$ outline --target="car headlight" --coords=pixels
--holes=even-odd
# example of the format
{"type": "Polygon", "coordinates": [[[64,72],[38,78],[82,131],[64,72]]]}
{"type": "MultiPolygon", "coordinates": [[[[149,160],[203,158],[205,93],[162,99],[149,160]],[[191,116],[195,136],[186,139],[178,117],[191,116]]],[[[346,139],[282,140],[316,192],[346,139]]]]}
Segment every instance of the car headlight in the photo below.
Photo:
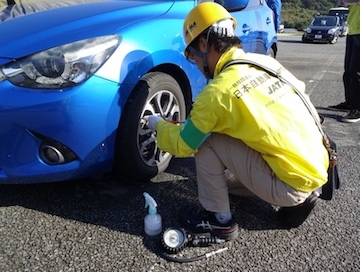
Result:
{"type": "Polygon", "coordinates": [[[79,41],[67,44],[36,53],[14,61],[0,68],[0,73],[14,85],[31,88],[52,89],[56,89],[73,86],[82,83],[97,71],[100,67],[113,53],[120,43],[120,37],[111,35],[93,38],[79,41]]]}
{"type": "Polygon", "coordinates": [[[309,34],[310,34],[312,30],[311,31],[311,27],[310,29],[309,27],[305,29],[305,32],[309,34]]]}
{"type": "Polygon", "coordinates": [[[331,28],[333,29],[328,30],[328,34],[332,34],[330,35],[335,34],[336,30],[336,28],[331,28]]]}

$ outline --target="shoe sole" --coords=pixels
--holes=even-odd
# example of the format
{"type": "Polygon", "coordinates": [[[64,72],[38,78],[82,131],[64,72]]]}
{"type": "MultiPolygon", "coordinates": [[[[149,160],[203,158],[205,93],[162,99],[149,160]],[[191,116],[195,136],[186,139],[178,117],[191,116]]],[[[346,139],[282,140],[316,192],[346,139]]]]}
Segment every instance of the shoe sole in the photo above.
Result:
{"type": "Polygon", "coordinates": [[[341,119],[342,122],[347,123],[355,123],[360,121],[360,117],[359,119],[343,119],[345,118],[341,119]]]}
{"type": "Polygon", "coordinates": [[[348,112],[351,110],[349,109],[339,109],[327,107],[328,110],[342,112],[348,112]]]}
{"type": "Polygon", "coordinates": [[[212,234],[220,239],[225,239],[223,240],[228,241],[236,239],[239,235],[239,230],[237,224],[235,228],[235,229],[228,233],[224,234],[223,232],[219,233],[216,231],[210,231],[212,234]]]}

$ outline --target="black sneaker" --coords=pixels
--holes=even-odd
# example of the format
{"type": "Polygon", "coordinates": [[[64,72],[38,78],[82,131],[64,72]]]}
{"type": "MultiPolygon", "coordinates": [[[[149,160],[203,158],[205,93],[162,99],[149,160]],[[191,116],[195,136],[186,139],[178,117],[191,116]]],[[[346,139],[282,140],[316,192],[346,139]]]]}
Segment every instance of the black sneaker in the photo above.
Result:
{"type": "Polygon", "coordinates": [[[351,110],[350,106],[347,102],[343,102],[337,105],[329,106],[328,107],[329,110],[338,111],[349,111],[351,110]]]}
{"type": "Polygon", "coordinates": [[[295,228],[300,226],[308,217],[309,216],[319,200],[317,196],[315,194],[311,194],[304,202],[296,206],[292,207],[282,207],[278,212],[278,216],[280,220],[286,227],[291,228],[295,228]]]}
{"type": "Polygon", "coordinates": [[[190,206],[182,210],[179,215],[180,222],[182,223],[184,227],[195,233],[205,233],[207,232],[214,236],[218,237],[219,239],[223,239],[227,241],[237,238],[239,233],[238,229],[238,225],[232,218],[228,223],[224,224],[219,223],[216,218],[214,212],[210,212],[199,208],[190,206]]]}
{"type": "Polygon", "coordinates": [[[342,122],[353,123],[360,121],[360,111],[356,110],[351,110],[349,114],[345,116],[340,120],[344,121],[342,122]]]}

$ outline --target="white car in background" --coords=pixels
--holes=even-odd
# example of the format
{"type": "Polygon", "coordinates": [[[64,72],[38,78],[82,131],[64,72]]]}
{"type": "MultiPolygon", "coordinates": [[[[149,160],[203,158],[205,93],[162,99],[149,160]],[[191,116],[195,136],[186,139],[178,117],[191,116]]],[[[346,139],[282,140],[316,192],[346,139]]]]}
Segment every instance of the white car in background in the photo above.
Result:
{"type": "Polygon", "coordinates": [[[342,37],[346,36],[348,34],[348,30],[347,19],[349,13],[349,9],[344,7],[336,7],[338,8],[333,8],[329,9],[328,15],[333,16],[338,16],[340,19],[340,32],[339,36],[342,37]]]}

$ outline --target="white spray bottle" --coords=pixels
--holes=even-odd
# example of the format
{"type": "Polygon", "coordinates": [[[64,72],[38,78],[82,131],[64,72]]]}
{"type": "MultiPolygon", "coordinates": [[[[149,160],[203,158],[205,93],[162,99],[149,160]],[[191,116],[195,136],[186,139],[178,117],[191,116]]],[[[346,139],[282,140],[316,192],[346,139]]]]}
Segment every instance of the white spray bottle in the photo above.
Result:
{"type": "Polygon", "coordinates": [[[160,234],[162,230],[162,220],[161,216],[157,212],[157,204],[155,200],[148,193],[144,192],[143,194],[145,198],[145,208],[149,207],[148,212],[144,219],[144,229],[146,234],[150,236],[154,236],[160,234]]]}

